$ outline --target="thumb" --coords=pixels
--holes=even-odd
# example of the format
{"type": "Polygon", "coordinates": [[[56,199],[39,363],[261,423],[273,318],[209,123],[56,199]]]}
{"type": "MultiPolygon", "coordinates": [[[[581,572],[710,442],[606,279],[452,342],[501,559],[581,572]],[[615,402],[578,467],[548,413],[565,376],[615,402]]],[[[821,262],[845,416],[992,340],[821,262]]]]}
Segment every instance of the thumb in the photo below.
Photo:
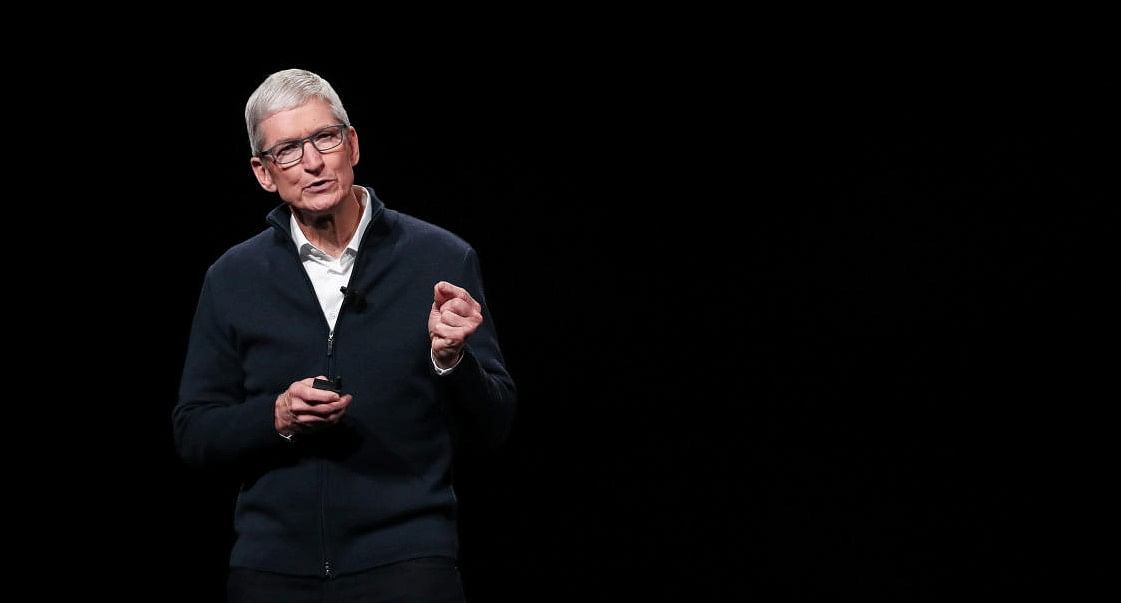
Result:
{"type": "Polygon", "coordinates": [[[437,308],[441,307],[446,302],[456,296],[455,287],[446,281],[438,281],[434,287],[434,303],[437,308]]]}

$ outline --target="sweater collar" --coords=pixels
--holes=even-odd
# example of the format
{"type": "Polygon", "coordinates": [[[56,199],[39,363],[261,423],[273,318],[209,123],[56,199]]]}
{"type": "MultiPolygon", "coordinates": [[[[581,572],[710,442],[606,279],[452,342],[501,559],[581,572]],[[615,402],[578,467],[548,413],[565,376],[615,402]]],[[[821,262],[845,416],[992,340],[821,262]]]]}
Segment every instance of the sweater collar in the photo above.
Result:
{"type": "MultiPolygon", "coordinates": [[[[291,210],[288,204],[282,202],[267,214],[266,220],[271,226],[279,230],[289,242],[293,240],[293,234],[291,228],[291,210]]],[[[376,225],[382,220],[385,207],[384,203],[378,198],[371,187],[363,187],[367,193],[367,203],[368,207],[364,209],[364,213],[369,213],[369,225],[376,225]]],[[[367,220],[363,216],[363,221],[367,220]]]]}

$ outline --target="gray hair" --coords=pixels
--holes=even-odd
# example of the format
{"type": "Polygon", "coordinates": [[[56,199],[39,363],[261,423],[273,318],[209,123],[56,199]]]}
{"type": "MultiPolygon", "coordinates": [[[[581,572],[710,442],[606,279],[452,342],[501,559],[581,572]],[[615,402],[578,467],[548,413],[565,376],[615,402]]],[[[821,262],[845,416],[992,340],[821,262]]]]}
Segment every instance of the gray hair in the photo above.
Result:
{"type": "Polygon", "coordinates": [[[266,78],[250,96],[245,109],[245,118],[252,154],[258,154],[264,141],[261,140],[260,124],[269,117],[277,113],[299,107],[316,98],[327,101],[334,116],[341,124],[350,125],[347,113],[338,95],[329,83],[317,74],[301,69],[288,69],[274,73],[266,78]]]}

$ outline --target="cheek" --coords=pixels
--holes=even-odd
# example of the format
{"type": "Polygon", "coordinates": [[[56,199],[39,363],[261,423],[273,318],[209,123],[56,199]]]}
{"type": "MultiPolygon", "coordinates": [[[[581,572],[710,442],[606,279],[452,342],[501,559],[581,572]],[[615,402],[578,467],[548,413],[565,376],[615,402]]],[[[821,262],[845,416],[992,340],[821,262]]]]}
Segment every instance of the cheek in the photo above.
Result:
{"type": "Polygon", "coordinates": [[[345,173],[351,170],[352,166],[351,158],[349,154],[340,153],[337,157],[332,157],[332,161],[328,165],[337,173],[345,173]]]}
{"type": "Polygon", "coordinates": [[[282,173],[274,177],[276,184],[281,187],[286,188],[290,188],[296,186],[300,181],[300,176],[298,172],[290,170],[282,173]]]}

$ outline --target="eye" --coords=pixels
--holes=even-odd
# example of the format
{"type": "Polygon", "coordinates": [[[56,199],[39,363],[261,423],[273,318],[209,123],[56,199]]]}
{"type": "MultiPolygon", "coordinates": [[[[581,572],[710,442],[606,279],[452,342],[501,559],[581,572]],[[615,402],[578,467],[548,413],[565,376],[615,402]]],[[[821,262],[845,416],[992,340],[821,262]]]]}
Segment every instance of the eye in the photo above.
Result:
{"type": "Polygon", "coordinates": [[[298,142],[287,142],[276,146],[272,152],[278,161],[285,162],[294,159],[299,156],[300,152],[301,146],[298,142]]]}
{"type": "Polygon", "coordinates": [[[313,138],[314,143],[317,148],[326,150],[335,146],[341,143],[340,128],[330,128],[316,133],[313,138]]]}

